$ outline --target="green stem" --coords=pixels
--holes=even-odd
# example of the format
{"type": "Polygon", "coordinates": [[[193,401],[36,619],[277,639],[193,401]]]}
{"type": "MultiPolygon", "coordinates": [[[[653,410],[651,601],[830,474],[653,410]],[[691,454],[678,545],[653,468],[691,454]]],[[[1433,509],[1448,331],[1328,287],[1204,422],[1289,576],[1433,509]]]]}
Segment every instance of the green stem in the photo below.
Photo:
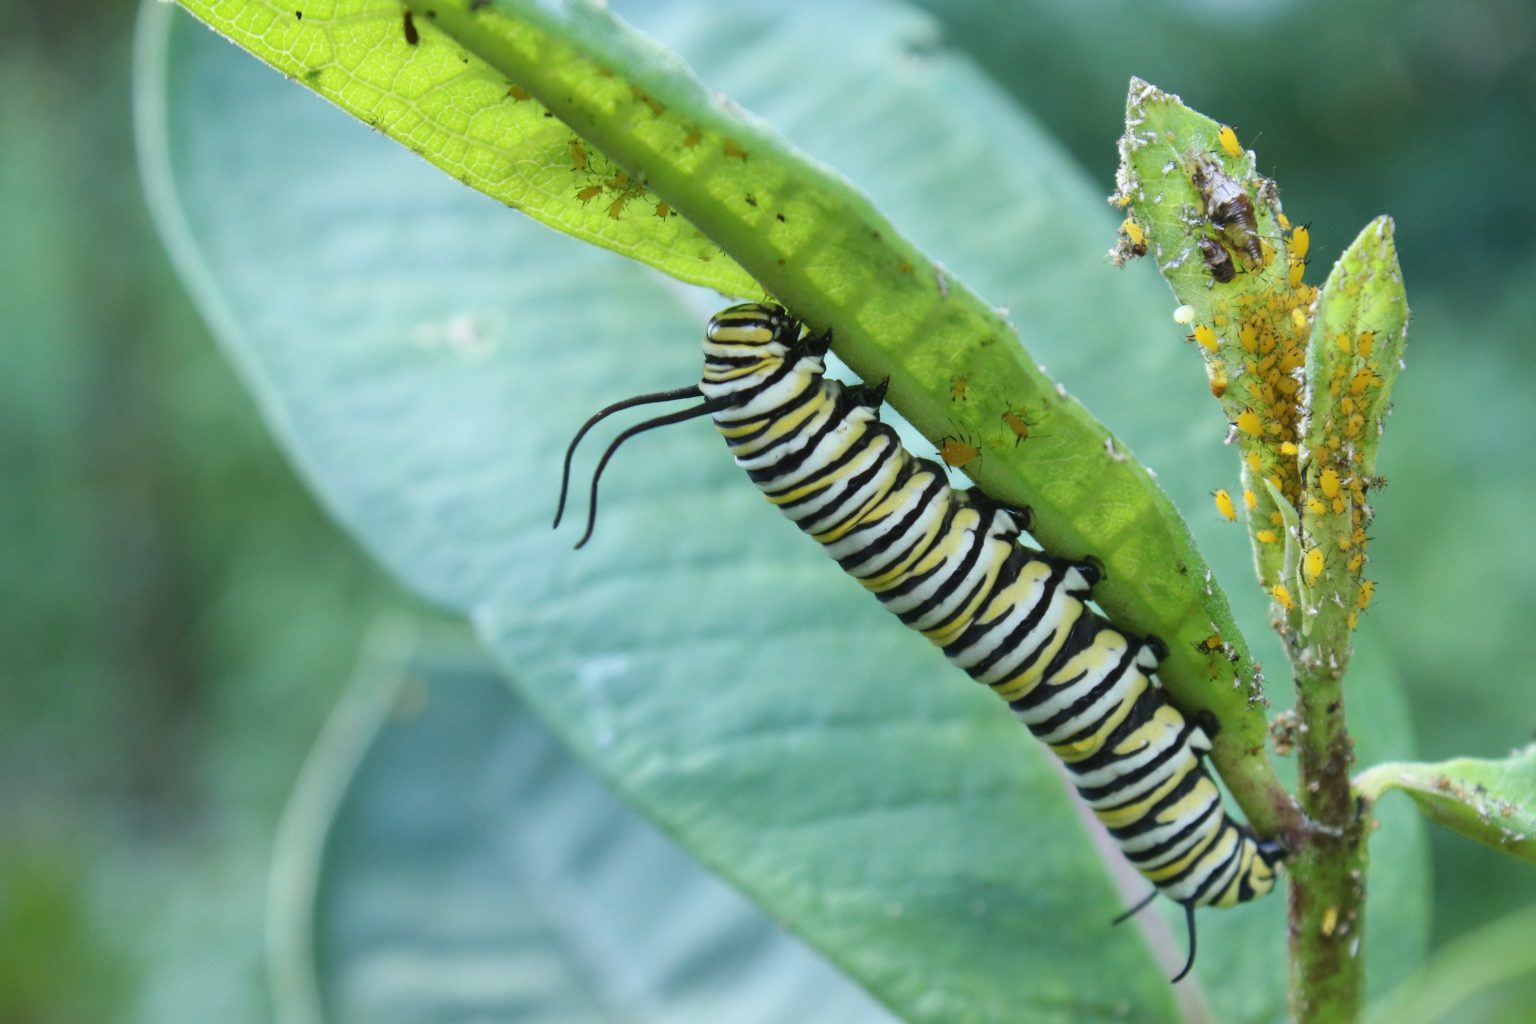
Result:
{"type": "Polygon", "coordinates": [[[1368,821],[1350,783],[1353,742],[1347,731],[1338,661],[1320,656],[1319,647],[1291,651],[1297,672],[1297,710],[1301,725],[1298,763],[1301,805],[1316,826],[1303,835],[1289,862],[1288,914],[1290,955],[1289,1000],[1292,1021],[1331,1024],[1358,1020],[1362,994],[1362,962],[1368,821]]]}

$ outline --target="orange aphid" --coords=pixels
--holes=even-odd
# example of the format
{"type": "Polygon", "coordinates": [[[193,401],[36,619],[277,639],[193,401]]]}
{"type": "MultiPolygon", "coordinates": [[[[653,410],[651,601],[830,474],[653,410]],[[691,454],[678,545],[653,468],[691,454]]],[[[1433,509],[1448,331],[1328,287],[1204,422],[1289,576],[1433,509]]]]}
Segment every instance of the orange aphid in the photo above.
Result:
{"type": "Polygon", "coordinates": [[[952,468],[962,468],[980,456],[981,452],[979,447],[962,438],[952,437],[946,437],[941,439],[938,453],[945,464],[952,468]]]}

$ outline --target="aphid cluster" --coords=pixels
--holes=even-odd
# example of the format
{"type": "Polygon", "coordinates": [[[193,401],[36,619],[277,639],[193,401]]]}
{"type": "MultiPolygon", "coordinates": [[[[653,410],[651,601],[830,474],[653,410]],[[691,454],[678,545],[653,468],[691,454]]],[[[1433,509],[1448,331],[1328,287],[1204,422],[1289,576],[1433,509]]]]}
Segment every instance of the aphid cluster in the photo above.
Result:
{"type": "MultiPolygon", "coordinates": [[[[1334,559],[1342,559],[1354,591],[1332,599],[1351,602],[1347,622],[1352,629],[1373,593],[1368,581],[1361,581],[1370,511],[1365,493],[1372,482],[1359,466],[1363,431],[1375,429],[1363,412],[1382,383],[1370,333],[1337,338],[1341,353],[1352,357],[1334,361],[1328,408],[1336,411],[1322,427],[1324,443],[1308,451],[1303,436],[1311,400],[1303,384],[1317,290],[1303,280],[1310,249],[1310,231],[1306,225],[1293,226],[1262,187],[1255,190],[1272,214],[1285,255],[1283,279],[1266,272],[1275,251],[1261,235],[1253,196],[1210,155],[1203,155],[1189,163],[1189,175],[1202,200],[1203,216],[1214,233],[1195,236],[1203,267],[1218,285],[1236,279],[1233,254],[1242,258],[1244,272],[1262,271],[1244,287],[1213,291],[1204,322],[1191,310],[1192,338],[1205,358],[1213,395],[1225,402],[1244,467],[1243,504],[1250,515],[1263,517],[1249,525],[1260,549],[1264,588],[1283,611],[1293,610],[1299,597],[1281,576],[1288,530],[1284,513],[1264,493],[1273,487],[1287,506],[1311,516],[1349,517],[1325,532],[1336,539],[1326,550],[1301,531],[1295,568],[1304,596],[1323,579],[1334,559]]],[[[1227,520],[1237,519],[1237,508],[1227,490],[1214,492],[1218,513],[1227,520]]],[[[1240,153],[1233,130],[1222,128],[1218,140],[1229,156],[1240,153]]]]}
{"type": "Polygon", "coordinates": [[[1373,584],[1362,577],[1367,558],[1368,529],[1373,515],[1367,492],[1381,481],[1365,472],[1365,443],[1380,424],[1366,418],[1385,382],[1373,331],[1357,333],[1339,332],[1330,340],[1336,351],[1329,379],[1314,386],[1328,388],[1327,412],[1308,431],[1319,442],[1307,452],[1307,484],[1304,509],[1320,528],[1316,531],[1334,538],[1335,552],[1311,545],[1303,558],[1302,575],[1309,586],[1317,582],[1330,558],[1342,559],[1354,593],[1336,596],[1348,607],[1347,626],[1354,628],[1373,597],[1373,584]]]}

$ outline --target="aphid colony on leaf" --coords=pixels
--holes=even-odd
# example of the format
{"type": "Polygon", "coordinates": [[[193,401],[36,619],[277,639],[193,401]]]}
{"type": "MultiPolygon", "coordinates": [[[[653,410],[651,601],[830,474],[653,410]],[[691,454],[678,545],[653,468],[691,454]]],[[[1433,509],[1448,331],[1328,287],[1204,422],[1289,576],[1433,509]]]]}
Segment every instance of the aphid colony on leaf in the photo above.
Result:
{"type": "MultiPolygon", "coordinates": [[[[1353,359],[1335,360],[1328,388],[1333,400],[1324,444],[1314,451],[1304,451],[1301,435],[1307,398],[1301,387],[1317,290],[1303,281],[1310,251],[1310,227],[1292,224],[1281,210],[1272,185],[1259,178],[1256,193],[1282,234],[1285,259],[1285,277],[1245,279],[1247,288],[1213,290],[1201,309],[1180,306],[1178,322],[1194,325],[1191,335],[1204,357],[1213,395],[1222,400],[1233,427],[1228,437],[1242,449],[1245,475],[1244,504],[1251,515],[1258,503],[1250,483],[1265,482],[1287,503],[1310,516],[1349,516],[1348,523],[1324,527],[1314,518],[1296,535],[1302,546],[1291,581],[1277,579],[1282,567],[1273,560],[1262,584],[1278,606],[1289,613],[1301,597],[1311,604],[1323,598],[1314,588],[1337,587],[1330,552],[1311,539],[1315,529],[1337,537],[1351,592],[1330,594],[1334,603],[1351,607],[1347,622],[1352,629],[1369,599],[1369,582],[1360,580],[1370,511],[1364,495],[1372,482],[1356,471],[1371,393],[1383,382],[1371,361],[1374,339],[1370,332],[1338,338],[1339,351],[1353,359]],[[1310,462],[1319,467],[1311,470],[1305,494],[1302,467],[1310,462]]],[[[1275,249],[1259,232],[1257,209],[1244,183],[1227,174],[1216,153],[1192,157],[1183,164],[1200,197],[1201,220],[1186,218],[1202,266],[1214,286],[1232,283],[1241,274],[1261,273],[1272,261],[1275,249]]],[[[1276,510],[1274,529],[1259,521],[1250,525],[1255,544],[1279,546],[1283,538],[1276,510]]],[[[1219,149],[1235,159],[1244,156],[1234,131],[1222,126],[1216,135],[1219,149]]],[[[1225,519],[1236,519],[1236,505],[1225,490],[1215,492],[1218,511],[1225,519]]]]}
{"type": "MultiPolygon", "coordinates": [[[[1099,562],[1052,556],[1020,542],[1030,514],[996,501],[978,489],[952,490],[944,466],[911,455],[878,416],[885,384],[847,387],[823,376],[831,332],[811,336],[782,308],[751,303],[726,309],[712,318],[704,338],[704,370],[700,384],[620,401],[598,412],[579,429],[566,454],[556,525],[563,511],[574,448],[594,425],[612,413],[646,404],[695,398],[697,404],[621,431],[599,461],[593,477],[585,544],[595,521],[598,480],[618,445],[641,431],[710,415],[741,468],[775,505],[902,621],[941,647],[949,660],[1007,701],[1014,714],[1061,759],[1082,796],[1128,859],[1155,888],[1132,912],[1161,892],[1183,906],[1190,931],[1189,959],[1175,980],[1188,973],[1195,955],[1194,908],[1240,904],[1271,891],[1281,851],[1229,817],[1201,757],[1211,748],[1206,730],[1168,703],[1154,673],[1166,650],[1159,641],[1121,631],[1088,606],[1091,588],[1103,575],[1099,562]]],[[[947,462],[973,459],[980,450],[964,439],[945,439],[967,449],[943,453],[947,462]]]]}

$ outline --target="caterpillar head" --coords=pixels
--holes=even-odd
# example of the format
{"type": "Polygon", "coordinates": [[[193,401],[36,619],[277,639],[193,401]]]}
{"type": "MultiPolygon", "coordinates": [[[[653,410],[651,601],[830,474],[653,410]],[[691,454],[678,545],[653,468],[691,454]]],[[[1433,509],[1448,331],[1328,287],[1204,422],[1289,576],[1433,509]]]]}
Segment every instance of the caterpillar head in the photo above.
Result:
{"type": "Polygon", "coordinates": [[[711,345],[738,350],[742,354],[765,355],[761,350],[769,346],[777,345],[786,352],[799,341],[801,325],[780,306],[755,303],[748,303],[730,307],[716,314],[709,323],[706,333],[706,342],[711,345]]]}

